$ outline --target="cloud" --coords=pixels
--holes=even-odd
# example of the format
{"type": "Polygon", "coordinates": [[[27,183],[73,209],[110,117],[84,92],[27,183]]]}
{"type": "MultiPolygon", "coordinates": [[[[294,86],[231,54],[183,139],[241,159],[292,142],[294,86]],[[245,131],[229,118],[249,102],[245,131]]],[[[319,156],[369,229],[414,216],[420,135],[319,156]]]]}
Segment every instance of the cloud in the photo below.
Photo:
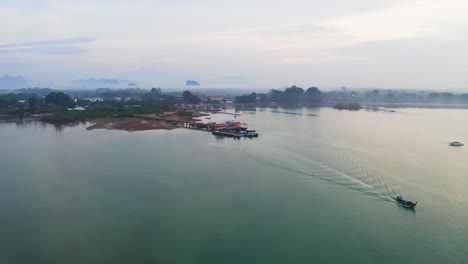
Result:
{"type": "Polygon", "coordinates": [[[354,58],[350,56],[346,56],[331,54],[327,54],[326,56],[311,58],[281,58],[278,64],[281,65],[290,65],[311,64],[316,64],[333,62],[337,61],[341,61],[350,60],[354,58]]]}
{"type": "Polygon", "coordinates": [[[285,26],[265,27],[255,27],[245,28],[233,30],[229,30],[222,33],[223,35],[228,36],[234,36],[236,37],[243,36],[272,37],[282,36],[284,37],[293,35],[316,34],[328,34],[333,32],[332,28],[314,24],[302,24],[298,25],[285,26]]]}
{"type": "Polygon", "coordinates": [[[33,46],[52,46],[63,45],[78,44],[92,42],[96,40],[95,38],[69,38],[65,39],[59,39],[42,41],[34,42],[19,43],[13,44],[8,44],[0,45],[0,48],[8,48],[23,47],[28,46],[26,47],[33,46]]]}
{"type": "Polygon", "coordinates": [[[436,41],[423,38],[400,39],[396,40],[374,41],[366,42],[335,49],[332,51],[345,56],[355,56],[364,59],[388,61],[399,61],[407,63],[408,61],[412,61],[420,63],[437,62],[445,62],[466,61],[467,57],[466,52],[466,41],[456,40],[448,40],[442,37],[440,40],[436,41]]]}
{"type": "Polygon", "coordinates": [[[322,21],[324,25],[331,26],[350,35],[355,43],[363,42],[393,40],[420,37],[435,38],[442,33],[441,25],[447,24],[456,25],[468,25],[468,19],[466,13],[468,10],[468,2],[461,0],[447,0],[442,2],[435,0],[425,0],[423,1],[410,1],[396,5],[391,7],[372,10],[366,12],[347,15],[322,21]]]}
{"type": "MultiPolygon", "coordinates": [[[[280,85],[284,82],[301,82],[317,81],[317,85],[376,85],[387,82],[395,86],[405,86],[409,83],[439,85],[449,79],[466,82],[466,56],[468,16],[468,2],[464,0],[419,0],[415,1],[395,0],[295,0],[291,1],[271,0],[250,1],[206,0],[195,1],[185,0],[143,0],[139,1],[123,0],[82,1],[62,0],[0,0],[0,24],[11,26],[0,27],[0,69],[6,73],[22,75],[27,74],[43,80],[74,79],[86,76],[107,75],[144,81],[150,86],[183,86],[186,79],[203,80],[203,84],[226,75],[248,76],[250,87],[280,85]],[[145,72],[125,77],[130,70],[140,68],[153,69],[158,72],[145,72]],[[386,74],[400,69],[389,81],[386,74]],[[64,56],[74,56],[74,63],[64,60],[64,56]],[[463,67],[464,72],[452,72],[463,67]],[[374,72],[375,77],[363,73],[374,72]],[[99,41],[88,37],[97,36],[99,41]]],[[[229,81],[243,82],[235,79],[229,81]]]]}
{"type": "Polygon", "coordinates": [[[57,55],[72,54],[77,54],[84,53],[86,49],[74,44],[79,44],[92,42],[96,40],[95,38],[68,38],[66,39],[59,39],[42,41],[21,43],[11,44],[6,44],[0,45],[0,54],[11,53],[30,53],[53,54],[57,55]]]}
{"type": "Polygon", "coordinates": [[[32,53],[53,54],[59,55],[70,54],[79,54],[85,52],[85,48],[73,46],[47,46],[43,47],[24,48],[10,49],[0,49],[0,54],[5,53],[32,53]]]}

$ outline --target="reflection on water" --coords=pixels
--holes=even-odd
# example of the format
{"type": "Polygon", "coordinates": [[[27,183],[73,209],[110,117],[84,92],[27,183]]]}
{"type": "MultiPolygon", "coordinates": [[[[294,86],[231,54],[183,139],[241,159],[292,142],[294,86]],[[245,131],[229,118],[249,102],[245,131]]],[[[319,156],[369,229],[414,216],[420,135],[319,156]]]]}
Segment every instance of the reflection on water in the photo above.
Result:
{"type": "Polygon", "coordinates": [[[29,119],[22,119],[17,118],[13,119],[8,119],[2,120],[0,121],[1,123],[10,124],[14,124],[18,126],[23,126],[27,124],[38,123],[37,121],[29,119]]]}
{"type": "Polygon", "coordinates": [[[78,121],[80,122],[75,122],[63,124],[53,124],[54,127],[56,131],[61,132],[65,129],[67,128],[71,128],[80,126],[84,126],[88,123],[85,121],[78,121]]]}
{"type": "Polygon", "coordinates": [[[405,206],[398,205],[398,203],[395,203],[398,208],[403,212],[405,212],[409,215],[414,215],[414,216],[416,215],[416,211],[417,209],[413,207],[414,208],[403,207],[405,206]]]}
{"type": "Polygon", "coordinates": [[[306,114],[294,112],[278,111],[276,111],[272,110],[274,111],[270,111],[274,113],[279,113],[293,115],[301,115],[314,116],[318,116],[315,114],[306,114]]]}
{"type": "Polygon", "coordinates": [[[25,118],[24,119],[14,118],[16,119],[12,119],[0,120],[0,126],[3,122],[3,124],[13,124],[18,128],[30,126],[39,126],[43,128],[50,127],[48,126],[53,126],[57,132],[61,132],[62,131],[66,128],[70,128],[87,125],[87,121],[82,121],[69,123],[61,124],[52,124],[33,119],[29,119],[25,118]]]}

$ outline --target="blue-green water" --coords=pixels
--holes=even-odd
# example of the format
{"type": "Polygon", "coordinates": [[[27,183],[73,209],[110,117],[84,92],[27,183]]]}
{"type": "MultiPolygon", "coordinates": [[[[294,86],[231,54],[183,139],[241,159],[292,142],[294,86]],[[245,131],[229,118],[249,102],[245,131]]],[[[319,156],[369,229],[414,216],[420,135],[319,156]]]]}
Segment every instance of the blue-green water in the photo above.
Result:
{"type": "MultiPolygon", "coordinates": [[[[452,109],[399,109],[395,112],[340,111],[328,108],[254,108],[241,110],[238,119],[259,130],[260,138],[238,140],[213,136],[207,132],[187,129],[129,132],[102,130],[86,131],[86,124],[58,129],[53,126],[37,123],[0,123],[0,263],[253,263],[467,263],[468,257],[468,147],[449,147],[446,143],[453,140],[468,141],[468,111],[452,109]],[[396,194],[403,194],[419,202],[415,210],[404,209],[389,198],[396,194]]],[[[233,119],[226,115],[216,115],[213,120],[233,119]]]]}

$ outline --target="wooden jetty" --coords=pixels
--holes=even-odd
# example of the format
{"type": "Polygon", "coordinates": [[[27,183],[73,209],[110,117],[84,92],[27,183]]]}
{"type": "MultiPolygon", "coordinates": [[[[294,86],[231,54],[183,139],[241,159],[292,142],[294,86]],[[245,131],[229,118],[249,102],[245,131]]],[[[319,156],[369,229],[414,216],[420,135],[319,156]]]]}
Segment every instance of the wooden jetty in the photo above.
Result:
{"type": "Polygon", "coordinates": [[[213,135],[223,136],[230,137],[238,138],[243,137],[258,137],[258,133],[254,130],[247,130],[247,127],[242,127],[240,122],[232,122],[228,124],[222,123],[218,124],[212,123],[207,123],[192,121],[176,118],[170,118],[162,117],[152,114],[135,114],[134,117],[150,120],[166,121],[176,125],[182,126],[185,128],[200,129],[204,130],[211,131],[213,135]]]}
{"type": "Polygon", "coordinates": [[[183,127],[190,128],[195,128],[213,130],[216,128],[216,124],[212,124],[200,122],[184,120],[179,119],[175,118],[170,118],[160,117],[156,115],[152,114],[135,114],[134,117],[150,120],[154,120],[170,122],[173,124],[182,125],[183,127]]]}

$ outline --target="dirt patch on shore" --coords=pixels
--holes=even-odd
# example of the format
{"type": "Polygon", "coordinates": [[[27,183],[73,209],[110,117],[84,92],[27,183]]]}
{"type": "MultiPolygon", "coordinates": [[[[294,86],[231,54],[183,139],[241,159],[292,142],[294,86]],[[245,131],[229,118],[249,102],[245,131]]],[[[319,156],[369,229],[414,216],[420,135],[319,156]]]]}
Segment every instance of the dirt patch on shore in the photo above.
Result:
{"type": "Polygon", "coordinates": [[[136,131],[162,129],[171,130],[179,127],[164,121],[150,120],[146,120],[138,118],[130,117],[124,118],[103,118],[93,119],[89,121],[95,124],[87,128],[87,130],[99,129],[120,130],[131,131],[129,132],[136,131]]]}

